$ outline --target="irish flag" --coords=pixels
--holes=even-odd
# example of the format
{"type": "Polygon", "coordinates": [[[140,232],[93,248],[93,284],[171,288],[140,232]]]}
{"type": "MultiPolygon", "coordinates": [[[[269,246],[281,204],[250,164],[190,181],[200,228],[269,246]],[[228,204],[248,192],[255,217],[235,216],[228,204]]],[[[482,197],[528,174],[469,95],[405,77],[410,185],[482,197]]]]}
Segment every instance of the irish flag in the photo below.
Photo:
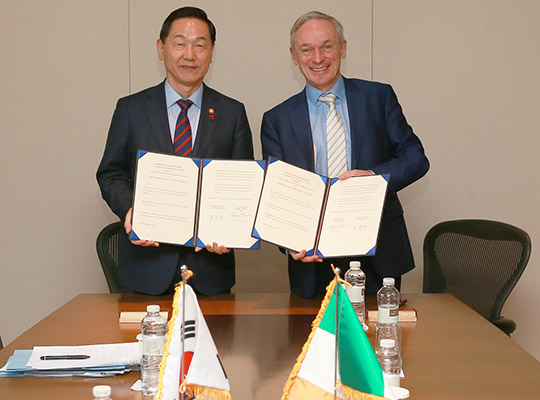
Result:
{"type": "Polygon", "coordinates": [[[339,399],[355,400],[396,399],[391,390],[384,382],[382,370],[369,341],[341,284],[336,285],[334,279],[327,288],[327,292],[308,338],[285,386],[282,400],[295,400],[308,399],[313,400],[334,399],[334,389],[339,399]],[[336,341],[338,354],[337,375],[335,357],[336,341]],[[336,313],[337,315],[337,333],[336,330],[336,313]]]}
{"type": "Polygon", "coordinates": [[[196,295],[191,287],[182,283],[176,287],[173,302],[173,313],[168,325],[167,339],[161,364],[158,390],[155,396],[155,400],[180,400],[183,392],[185,399],[218,400],[231,400],[229,383],[224,369],[222,365],[215,345],[199,306],[196,295]],[[182,326],[183,322],[185,326],[184,341],[182,346],[182,326]],[[184,367],[182,372],[182,354],[184,354],[184,367]],[[182,307],[185,289],[185,307],[182,307]],[[185,378],[182,384],[182,374],[185,378]]]}

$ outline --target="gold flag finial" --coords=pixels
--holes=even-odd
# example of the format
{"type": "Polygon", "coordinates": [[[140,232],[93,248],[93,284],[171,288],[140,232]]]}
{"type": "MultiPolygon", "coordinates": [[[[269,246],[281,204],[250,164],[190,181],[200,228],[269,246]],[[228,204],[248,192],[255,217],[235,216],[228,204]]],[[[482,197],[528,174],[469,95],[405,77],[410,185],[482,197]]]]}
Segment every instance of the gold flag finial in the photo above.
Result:
{"type": "Polygon", "coordinates": [[[179,282],[175,284],[175,290],[182,285],[184,281],[187,283],[187,280],[191,278],[194,274],[187,266],[188,265],[182,265],[180,269],[181,269],[182,278],[179,282]]]}
{"type": "Polygon", "coordinates": [[[185,279],[186,281],[191,278],[194,274],[185,264],[181,266],[181,271],[183,279],[183,280],[185,279]]]}
{"type": "Polygon", "coordinates": [[[352,287],[352,285],[348,282],[344,280],[340,277],[341,269],[337,267],[336,268],[332,262],[331,267],[334,273],[338,280],[338,282],[344,284],[345,286],[352,287]]]}

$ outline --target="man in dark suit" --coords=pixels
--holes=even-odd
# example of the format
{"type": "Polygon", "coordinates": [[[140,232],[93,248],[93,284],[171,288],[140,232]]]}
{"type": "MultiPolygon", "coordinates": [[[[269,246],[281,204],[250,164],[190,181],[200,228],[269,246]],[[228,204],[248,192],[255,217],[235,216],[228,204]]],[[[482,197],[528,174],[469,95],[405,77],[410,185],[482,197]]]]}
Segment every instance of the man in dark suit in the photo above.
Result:
{"type": "MultiPolygon", "coordinates": [[[[103,157],[97,172],[97,178],[103,197],[113,211],[124,223],[126,234],[130,233],[137,149],[200,158],[241,159],[253,159],[252,137],[244,105],[204,85],[203,80],[212,61],[216,30],[204,11],[194,7],[184,7],[172,12],[164,22],[157,43],[158,54],[166,69],[166,80],[158,85],[119,100],[113,116],[103,157]],[[179,138],[178,126],[189,125],[187,139],[172,143],[179,138]]],[[[205,295],[212,295],[229,291],[235,282],[234,255],[230,249],[215,243],[204,248],[193,248],[168,245],[146,240],[129,240],[127,235],[122,235],[119,245],[119,263],[118,280],[125,290],[157,295],[171,290],[181,278],[179,266],[186,264],[195,274],[189,281],[196,291],[205,295]]]]}
{"type": "MultiPolygon", "coordinates": [[[[346,56],[346,43],[344,39],[342,25],[334,18],[319,12],[310,12],[300,17],[291,28],[291,53],[293,61],[298,66],[306,81],[306,88],[264,114],[261,129],[261,137],[264,158],[271,156],[323,175],[346,179],[350,177],[375,174],[391,174],[379,233],[376,255],[372,257],[361,257],[362,267],[367,276],[366,292],[376,292],[382,285],[382,277],[394,276],[399,287],[401,275],[414,268],[414,262],[403,215],[397,192],[423,176],[430,166],[420,141],[407,122],[393,90],[389,85],[361,80],[344,78],[340,72],[341,62],[346,56]],[[340,152],[335,151],[334,142],[327,142],[327,121],[338,120],[341,132],[340,152]],[[331,107],[324,96],[330,93],[339,118],[331,116],[331,107]],[[334,161],[337,153],[342,153],[342,160],[334,161]],[[343,166],[336,169],[335,164],[343,166]]],[[[300,252],[288,251],[290,284],[291,292],[308,298],[322,292],[332,277],[330,262],[346,271],[350,260],[358,260],[359,257],[321,260],[318,256],[307,256],[305,250],[300,252]]],[[[328,132],[336,129],[333,122],[328,126],[328,132]]]]}

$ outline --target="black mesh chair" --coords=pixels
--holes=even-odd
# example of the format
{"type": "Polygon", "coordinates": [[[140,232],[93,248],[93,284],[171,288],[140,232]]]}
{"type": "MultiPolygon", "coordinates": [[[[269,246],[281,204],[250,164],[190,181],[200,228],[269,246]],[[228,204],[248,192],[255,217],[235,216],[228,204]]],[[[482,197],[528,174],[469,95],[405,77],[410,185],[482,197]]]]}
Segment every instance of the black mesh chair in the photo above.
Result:
{"type": "Polygon", "coordinates": [[[102,229],[97,238],[96,245],[98,256],[107,281],[110,293],[121,293],[117,280],[118,258],[118,240],[119,236],[123,231],[123,224],[120,222],[116,222],[108,225],[102,229]]]}
{"type": "Polygon", "coordinates": [[[531,248],[531,241],[529,235],[519,228],[500,222],[485,220],[456,220],[439,223],[429,230],[424,241],[424,270],[423,293],[450,293],[475,310],[509,335],[516,329],[515,321],[500,316],[503,305],[522,274],[529,260],[531,248]]]}

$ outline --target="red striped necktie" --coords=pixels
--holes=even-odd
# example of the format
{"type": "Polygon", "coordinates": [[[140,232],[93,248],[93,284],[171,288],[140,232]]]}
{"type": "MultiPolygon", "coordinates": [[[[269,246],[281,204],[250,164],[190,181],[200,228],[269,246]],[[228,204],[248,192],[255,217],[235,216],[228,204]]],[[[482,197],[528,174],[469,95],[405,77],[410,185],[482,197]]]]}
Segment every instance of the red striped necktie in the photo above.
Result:
{"type": "Polygon", "coordinates": [[[189,108],[193,103],[191,100],[185,100],[181,99],[176,102],[180,106],[181,110],[178,116],[176,125],[173,145],[175,154],[181,156],[188,156],[192,151],[192,135],[191,128],[187,112],[189,108]]]}

